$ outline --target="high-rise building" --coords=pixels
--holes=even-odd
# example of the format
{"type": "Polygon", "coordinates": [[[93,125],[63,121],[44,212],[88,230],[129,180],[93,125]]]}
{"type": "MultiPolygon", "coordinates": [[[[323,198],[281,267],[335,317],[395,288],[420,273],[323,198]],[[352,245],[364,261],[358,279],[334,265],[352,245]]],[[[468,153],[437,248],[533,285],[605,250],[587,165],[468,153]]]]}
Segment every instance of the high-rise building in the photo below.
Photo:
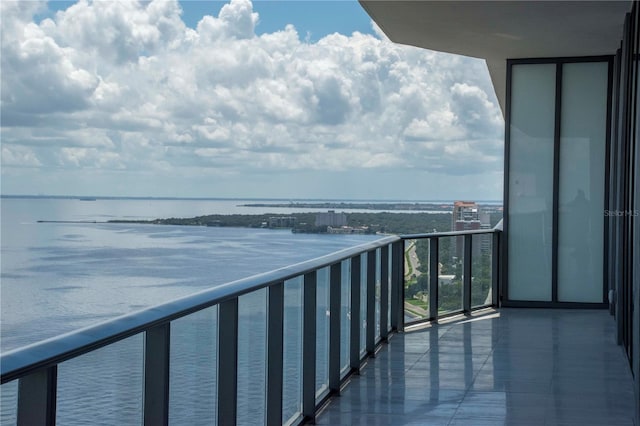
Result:
{"type": "Polygon", "coordinates": [[[337,213],[333,210],[329,210],[328,212],[317,213],[315,220],[315,226],[319,227],[322,226],[329,226],[334,227],[345,226],[347,223],[347,218],[344,212],[337,213]]]}
{"type": "Polygon", "coordinates": [[[471,201],[455,201],[453,211],[453,219],[454,223],[459,222],[478,220],[479,211],[478,206],[475,202],[471,201]]]}
{"type": "MultiPolygon", "coordinates": [[[[455,201],[452,216],[452,231],[459,231],[489,229],[489,215],[485,213],[481,212],[476,202],[470,201],[455,201]]],[[[455,238],[455,245],[454,254],[459,260],[462,259],[464,251],[464,237],[459,236],[455,238]]],[[[479,255],[482,244],[474,246],[473,255],[479,255]]]]}

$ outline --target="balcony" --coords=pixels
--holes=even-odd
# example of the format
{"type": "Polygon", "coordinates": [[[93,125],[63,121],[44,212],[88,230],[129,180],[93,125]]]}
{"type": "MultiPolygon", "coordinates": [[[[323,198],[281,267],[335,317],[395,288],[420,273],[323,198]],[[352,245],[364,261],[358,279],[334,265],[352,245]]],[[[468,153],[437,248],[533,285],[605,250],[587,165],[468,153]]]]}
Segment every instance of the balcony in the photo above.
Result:
{"type": "Polygon", "coordinates": [[[494,229],[389,237],[289,267],[234,282],[1,355],[2,424],[37,425],[102,423],[107,424],[298,424],[315,421],[328,424],[633,424],[634,411],[632,381],[622,350],[614,343],[614,323],[606,311],[496,309],[499,303],[501,230],[494,229]],[[452,250],[455,244],[463,244],[463,250],[452,250]],[[452,254],[462,252],[462,260],[452,254]]]}
{"type": "Polygon", "coordinates": [[[498,310],[485,310],[473,315],[448,321],[422,329],[394,335],[367,365],[319,415],[316,423],[331,425],[466,425],[634,425],[634,403],[633,382],[626,359],[620,346],[615,345],[615,323],[605,310],[563,310],[506,308],[498,310]]]}

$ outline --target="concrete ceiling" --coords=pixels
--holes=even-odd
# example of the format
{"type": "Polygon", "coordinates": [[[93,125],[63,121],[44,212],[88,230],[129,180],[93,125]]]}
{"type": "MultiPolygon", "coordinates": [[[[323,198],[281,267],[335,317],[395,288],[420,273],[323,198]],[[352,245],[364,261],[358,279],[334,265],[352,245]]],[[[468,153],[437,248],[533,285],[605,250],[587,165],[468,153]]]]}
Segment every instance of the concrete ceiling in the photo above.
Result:
{"type": "Polygon", "coordinates": [[[504,112],[506,72],[506,59],[606,55],[615,54],[622,36],[625,15],[631,8],[631,1],[416,1],[360,0],[361,5],[390,39],[395,42],[440,51],[485,59],[491,76],[498,99],[504,112]]]}

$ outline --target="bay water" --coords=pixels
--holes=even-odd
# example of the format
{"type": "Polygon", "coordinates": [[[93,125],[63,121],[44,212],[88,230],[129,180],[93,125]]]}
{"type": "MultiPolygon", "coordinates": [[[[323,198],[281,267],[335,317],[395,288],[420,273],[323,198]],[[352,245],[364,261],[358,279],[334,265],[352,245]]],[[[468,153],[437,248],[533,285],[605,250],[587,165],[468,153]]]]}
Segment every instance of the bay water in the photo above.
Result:
{"type": "MultiPolygon", "coordinates": [[[[1,223],[0,350],[4,352],[234,280],[310,259],[379,238],[371,235],[342,235],[296,234],[283,230],[104,223],[112,219],[148,219],[219,214],[289,213],[315,210],[307,208],[244,207],[239,205],[257,202],[253,200],[116,199],[33,198],[4,197],[0,200],[1,223]]],[[[99,424],[140,424],[144,336],[139,335],[59,365],[58,424],[87,424],[87,418],[99,424]]],[[[217,337],[210,331],[216,329],[217,316],[215,307],[172,323],[171,424],[210,424],[215,417],[215,396],[217,337]]],[[[264,411],[261,386],[264,382],[266,290],[240,298],[239,351],[245,351],[247,359],[239,359],[239,390],[246,389],[248,394],[238,405],[240,423],[262,424],[260,413],[264,411]]],[[[0,387],[1,425],[14,424],[17,383],[10,383],[0,387]]],[[[301,334],[295,327],[285,337],[285,360],[291,371],[299,371],[301,334]]],[[[286,285],[285,317],[299,323],[301,293],[300,282],[286,285]]],[[[298,386],[300,378],[293,374],[289,379],[293,387],[298,386]]],[[[295,413],[298,402],[294,400],[285,412],[295,413]]]]}

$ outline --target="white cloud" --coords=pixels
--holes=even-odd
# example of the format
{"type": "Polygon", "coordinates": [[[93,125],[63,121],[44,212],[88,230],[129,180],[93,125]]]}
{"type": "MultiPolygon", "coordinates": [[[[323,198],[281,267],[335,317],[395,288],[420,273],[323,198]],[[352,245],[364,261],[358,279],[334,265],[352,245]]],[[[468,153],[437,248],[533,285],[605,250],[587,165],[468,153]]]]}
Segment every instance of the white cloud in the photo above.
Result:
{"type": "Polygon", "coordinates": [[[7,146],[3,146],[1,151],[2,157],[2,165],[12,167],[37,167],[42,165],[31,148],[23,146],[7,146]]]}
{"type": "Polygon", "coordinates": [[[394,44],[373,25],[375,34],[329,35],[312,44],[302,40],[292,24],[275,33],[256,35],[255,30],[260,21],[249,0],[233,0],[222,8],[218,16],[203,16],[195,30],[187,28],[181,19],[180,5],[175,1],[127,2],[82,1],[37,24],[34,19],[42,4],[6,1],[2,2],[2,170],[14,167],[38,168],[45,165],[59,175],[72,168],[90,168],[120,175],[146,172],[185,179],[183,185],[210,196],[209,187],[195,185],[192,176],[236,175],[239,180],[255,173],[285,174],[298,171],[419,170],[447,175],[475,174],[502,169],[502,120],[483,62],[394,44]]]}

